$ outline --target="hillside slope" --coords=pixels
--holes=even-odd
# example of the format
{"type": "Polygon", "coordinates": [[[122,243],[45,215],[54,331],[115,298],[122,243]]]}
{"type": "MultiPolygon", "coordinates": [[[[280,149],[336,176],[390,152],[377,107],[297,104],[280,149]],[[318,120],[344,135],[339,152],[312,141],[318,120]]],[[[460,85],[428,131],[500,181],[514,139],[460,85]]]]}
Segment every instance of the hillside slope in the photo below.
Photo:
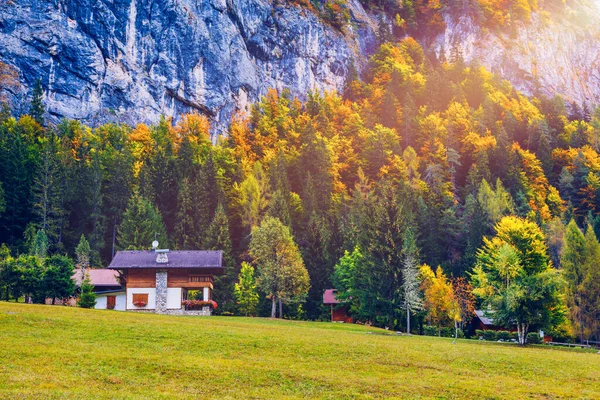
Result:
{"type": "MultiPolygon", "coordinates": [[[[53,121],[65,117],[79,119],[91,125],[105,121],[156,122],[161,114],[176,116],[184,112],[197,111],[210,116],[218,131],[224,131],[233,112],[243,112],[269,88],[288,89],[302,98],[308,90],[340,90],[353,63],[360,69],[378,45],[377,33],[380,17],[377,10],[366,12],[359,0],[347,1],[350,19],[340,32],[310,11],[286,1],[256,0],[214,0],[199,2],[191,0],[129,1],[26,0],[0,3],[0,61],[16,66],[24,89],[12,98],[24,111],[32,85],[39,77],[45,90],[47,108],[53,121]]],[[[565,13],[534,13],[530,23],[520,23],[515,35],[484,30],[467,15],[458,18],[445,14],[446,30],[438,35],[420,37],[425,49],[448,56],[458,46],[467,61],[476,60],[508,79],[518,88],[530,94],[539,89],[546,94],[558,93],[581,105],[600,103],[600,18],[595,6],[578,6],[565,13]]]]}
{"type": "Polygon", "coordinates": [[[451,339],[389,335],[374,328],[352,325],[225,317],[178,317],[30,305],[0,302],[0,398],[200,398],[427,398],[596,398],[600,396],[600,355],[579,352],[535,347],[526,348],[462,340],[453,345],[451,339]]]}

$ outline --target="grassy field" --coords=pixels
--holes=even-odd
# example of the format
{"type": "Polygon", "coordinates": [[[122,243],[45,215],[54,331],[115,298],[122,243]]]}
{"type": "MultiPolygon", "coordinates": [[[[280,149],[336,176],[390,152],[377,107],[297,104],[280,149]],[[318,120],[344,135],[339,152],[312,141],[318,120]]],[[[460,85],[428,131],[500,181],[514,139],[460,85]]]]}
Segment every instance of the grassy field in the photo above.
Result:
{"type": "Polygon", "coordinates": [[[178,317],[19,304],[0,302],[0,398],[236,398],[328,398],[332,399],[355,398],[600,398],[600,355],[588,352],[538,347],[519,348],[515,346],[464,340],[453,345],[451,339],[391,335],[373,328],[351,325],[226,317],[178,317]]]}

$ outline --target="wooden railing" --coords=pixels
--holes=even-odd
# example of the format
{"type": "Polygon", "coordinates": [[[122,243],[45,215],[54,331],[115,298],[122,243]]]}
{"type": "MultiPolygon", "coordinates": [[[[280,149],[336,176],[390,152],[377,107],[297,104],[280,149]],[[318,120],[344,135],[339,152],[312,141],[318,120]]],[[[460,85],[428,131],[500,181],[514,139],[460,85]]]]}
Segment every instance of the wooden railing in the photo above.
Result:
{"type": "Polygon", "coordinates": [[[568,343],[554,342],[546,342],[545,344],[551,345],[555,345],[571,347],[589,348],[593,347],[591,345],[587,344],[568,343]]]}
{"type": "Polygon", "coordinates": [[[214,283],[214,280],[212,276],[196,275],[189,275],[188,278],[188,282],[205,282],[214,283]]]}

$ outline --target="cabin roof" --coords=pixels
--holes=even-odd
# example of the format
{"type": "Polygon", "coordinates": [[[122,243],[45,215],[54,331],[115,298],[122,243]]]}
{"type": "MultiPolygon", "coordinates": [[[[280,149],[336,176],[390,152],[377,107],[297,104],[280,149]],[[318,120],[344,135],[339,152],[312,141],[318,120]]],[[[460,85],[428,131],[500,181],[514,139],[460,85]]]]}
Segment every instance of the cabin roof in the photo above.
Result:
{"type": "Polygon", "coordinates": [[[339,302],[336,297],[336,294],[337,290],[335,289],[328,289],[324,291],[323,299],[323,303],[326,304],[338,304],[339,302]]]}
{"type": "Polygon", "coordinates": [[[489,311],[487,317],[485,311],[481,310],[476,310],[475,312],[477,316],[483,324],[489,326],[493,326],[494,324],[494,319],[489,317],[490,312],[489,311]]]}
{"type": "Polygon", "coordinates": [[[221,271],[223,267],[222,264],[223,253],[221,250],[209,251],[204,250],[182,251],[170,251],[166,253],[168,261],[164,263],[157,262],[157,252],[150,250],[127,250],[125,251],[118,251],[108,268],[114,270],[140,268],[203,268],[221,271]]]}
{"type": "MultiPolygon", "coordinates": [[[[109,269],[95,269],[88,268],[86,271],[90,278],[90,282],[93,286],[97,287],[108,286],[120,286],[119,279],[118,281],[119,275],[118,271],[109,269]]],[[[81,269],[76,269],[72,277],[75,282],[77,286],[81,286],[82,281],[84,277],[81,269]]]]}

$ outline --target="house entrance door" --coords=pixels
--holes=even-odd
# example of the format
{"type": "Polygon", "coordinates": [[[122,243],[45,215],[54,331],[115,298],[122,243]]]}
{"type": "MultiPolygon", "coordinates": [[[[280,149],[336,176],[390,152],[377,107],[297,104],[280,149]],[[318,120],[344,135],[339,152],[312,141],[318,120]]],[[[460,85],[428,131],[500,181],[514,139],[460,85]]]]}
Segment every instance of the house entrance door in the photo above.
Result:
{"type": "Polygon", "coordinates": [[[107,296],[107,309],[114,309],[116,304],[116,296],[107,296]]]}

